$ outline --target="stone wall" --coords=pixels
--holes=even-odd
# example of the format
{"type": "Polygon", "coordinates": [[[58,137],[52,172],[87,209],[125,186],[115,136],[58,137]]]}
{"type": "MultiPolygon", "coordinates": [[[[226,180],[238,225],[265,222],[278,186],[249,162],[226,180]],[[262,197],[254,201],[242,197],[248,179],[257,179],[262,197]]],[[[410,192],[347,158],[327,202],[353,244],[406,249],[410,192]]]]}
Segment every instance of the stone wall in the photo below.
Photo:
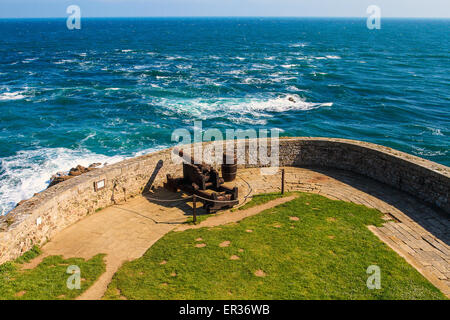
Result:
{"type": "MultiPolygon", "coordinates": [[[[141,193],[150,186],[161,187],[167,173],[181,176],[181,165],[173,163],[171,159],[171,148],[157,152],[131,159],[90,172],[63,182],[40,193],[13,210],[6,216],[0,218],[0,264],[17,257],[31,248],[34,244],[41,245],[63,229],[84,217],[110,205],[123,202],[141,193]],[[105,180],[105,187],[100,190],[95,190],[94,183],[105,180]]],[[[329,167],[347,170],[370,177],[409,193],[449,214],[450,210],[450,168],[385,147],[358,141],[322,138],[280,138],[279,158],[281,166],[329,167]]],[[[257,167],[262,165],[253,158],[249,157],[247,148],[247,163],[239,167],[257,167]]]]}

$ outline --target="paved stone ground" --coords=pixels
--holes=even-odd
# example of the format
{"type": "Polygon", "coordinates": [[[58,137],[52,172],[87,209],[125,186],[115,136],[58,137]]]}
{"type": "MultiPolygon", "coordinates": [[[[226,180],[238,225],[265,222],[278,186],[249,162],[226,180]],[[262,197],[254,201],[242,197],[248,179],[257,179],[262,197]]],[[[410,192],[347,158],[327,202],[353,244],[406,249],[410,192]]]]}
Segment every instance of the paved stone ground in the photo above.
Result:
{"type": "MultiPolygon", "coordinates": [[[[445,216],[435,211],[413,197],[372,180],[348,172],[335,170],[291,168],[286,168],[286,191],[296,190],[317,193],[332,199],[348,201],[378,209],[385,214],[386,222],[382,228],[369,227],[378,237],[402,256],[437,287],[450,297],[450,220],[445,216]]],[[[177,227],[184,228],[183,223],[192,210],[190,202],[162,203],[140,196],[123,204],[107,208],[82,220],[63,231],[43,247],[43,254],[25,267],[31,268],[37,265],[47,255],[62,255],[67,258],[72,257],[90,258],[99,253],[106,253],[107,270],[92,287],[87,290],[79,299],[101,299],[114,274],[123,262],[138,258],[162,236],[177,227]]],[[[260,169],[239,170],[237,184],[240,189],[240,196],[281,190],[280,175],[265,176],[260,174],[260,169]]],[[[158,189],[153,197],[168,199],[180,198],[179,194],[170,193],[158,189]]],[[[219,219],[226,223],[230,219],[219,219]]],[[[225,211],[225,215],[234,215],[225,211]]]]}

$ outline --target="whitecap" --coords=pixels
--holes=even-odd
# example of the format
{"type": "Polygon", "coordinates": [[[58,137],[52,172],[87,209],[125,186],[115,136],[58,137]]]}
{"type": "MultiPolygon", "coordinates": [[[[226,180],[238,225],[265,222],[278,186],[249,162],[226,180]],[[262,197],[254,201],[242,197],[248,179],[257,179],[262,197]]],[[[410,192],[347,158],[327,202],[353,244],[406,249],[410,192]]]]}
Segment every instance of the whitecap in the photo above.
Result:
{"type": "Polygon", "coordinates": [[[442,134],[441,130],[437,128],[426,128],[432,132],[432,135],[440,136],[444,136],[444,134],[442,134]]]}
{"type": "Polygon", "coordinates": [[[135,65],[133,68],[136,70],[143,70],[147,69],[151,67],[150,65],[135,65]]]}
{"type": "Polygon", "coordinates": [[[247,84],[259,84],[263,82],[262,80],[256,78],[250,77],[246,77],[248,78],[243,79],[242,83],[247,84]]]}
{"type": "Polygon", "coordinates": [[[268,118],[272,117],[271,112],[283,112],[293,110],[300,110],[304,111],[311,110],[323,107],[330,107],[334,104],[332,102],[320,103],[308,102],[298,95],[293,94],[289,95],[282,95],[270,98],[230,98],[208,99],[180,99],[174,100],[161,98],[158,103],[163,106],[162,113],[166,116],[172,116],[176,114],[186,119],[186,122],[192,121],[192,117],[204,120],[219,117],[226,117],[235,123],[260,124],[265,124],[268,118]]]}
{"type": "Polygon", "coordinates": [[[18,100],[26,98],[26,96],[22,94],[24,92],[22,91],[18,92],[5,92],[1,94],[0,95],[0,100],[4,101],[13,100],[18,100]]]}
{"type": "Polygon", "coordinates": [[[185,59],[184,57],[179,55],[174,55],[176,56],[168,56],[167,55],[166,60],[180,60],[185,59]]]}
{"type": "Polygon", "coordinates": [[[94,133],[89,134],[87,137],[79,141],[81,142],[79,143],[80,145],[87,141],[88,140],[96,136],[96,135],[95,131],[94,133]]]}
{"type": "Polygon", "coordinates": [[[22,63],[26,64],[30,63],[39,59],[40,58],[37,57],[33,58],[28,58],[23,60],[22,63]]]}
{"type": "Polygon", "coordinates": [[[290,44],[289,47],[296,48],[301,47],[305,47],[309,44],[305,43],[293,43],[295,44],[290,44]]]}
{"type": "Polygon", "coordinates": [[[68,59],[64,59],[54,62],[52,63],[54,64],[58,64],[56,65],[63,64],[77,62],[76,60],[68,59]]]}
{"type": "Polygon", "coordinates": [[[299,89],[298,87],[294,86],[288,86],[286,89],[290,91],[306,92],[309,90],[299,89]]]}
{"type": "Polygon", "coordinates": [[[447,151],[439,151],[441,150],[434,151],[419,147],[413,146],[413,149],[415,150],[412,151],[415,155],[427,157],[440,156],[445,156],[447,153],[447,151]]]}
{"type": "Polygon", "coordinates": [[[244,74],[245,72],[241,70],[230,70],[232,71],[228,71],[224,72],[224,74],[239,75],[244,74]]]}

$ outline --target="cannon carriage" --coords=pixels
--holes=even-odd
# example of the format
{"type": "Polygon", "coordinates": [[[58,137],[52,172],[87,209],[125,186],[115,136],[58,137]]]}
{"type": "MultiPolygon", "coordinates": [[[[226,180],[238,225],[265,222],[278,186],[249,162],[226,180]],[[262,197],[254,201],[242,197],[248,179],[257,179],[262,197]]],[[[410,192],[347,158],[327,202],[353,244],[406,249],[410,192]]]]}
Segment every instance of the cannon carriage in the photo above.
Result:
{"type": "MultiPolygon", "coordinates": [[[[175,178],[168,174],[167,177],[167,182],[164,183],[164,187],[168,190],[175,192],[179,190],[191,194],[198,196],[199,201],[203,203],[203,206],[208,213],[215,212],[221,209],[231,208],[239,203],[238,196],[238,187],[229,187],[224,185],[225,181],[220,175],[218,171],[208,164],[202,163],[195,163],[194,159],[183,153],[183,151],[175,148],[173,152],[183,158],[183,177],[179,178],[175,178]]],[[[231,181],[228,177],[227,181],[231,181]]],[[[227,157],[224,154],[224,159],[227,157]]]]}

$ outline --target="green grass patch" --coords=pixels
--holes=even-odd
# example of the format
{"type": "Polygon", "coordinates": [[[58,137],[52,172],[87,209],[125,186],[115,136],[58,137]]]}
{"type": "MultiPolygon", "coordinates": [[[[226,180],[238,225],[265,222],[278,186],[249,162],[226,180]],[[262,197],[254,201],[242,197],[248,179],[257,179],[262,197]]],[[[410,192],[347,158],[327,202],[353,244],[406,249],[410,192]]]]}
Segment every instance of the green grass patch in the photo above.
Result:
{"type": "Polygon", "coordinates": [[[256,206],[261,205],[276,199],[290,196],[294,194],[293,192],[287,192],[283,194],[279,192],[273,192],[275,193],[270,193],[260,194],[254,195],[249,202],[238,208],[232,210],[233,212],[237,210],[245,210],[256,206]]]}
{"type": "MultiPolygon", "coordinates": [[[[282,195],[280,192],[270,193],[260,194],[254,195],[249,202],[240,207],[231,209],[231,212],[235,212],[238,210],[244,210],[259,205],[269,202],[278,198],[286,197],[294,194],[294,192],[289,192],[282,195]]],[[[221,212],[215,213],[207,214],[200,208],[200,214],[197,214],[197,224],[198,224],[210,217],[218,214],[222,214],[221,212]]],[[[192,215],[191,217],[190,215],[185,223],[190,224],[190,225],[194,224],[192,215]]]]}
{"type": "MultiPolygon", "coordinates": [[[[171,232],[156,243],[141,258],[124,264],[115,275],[105,295],[105,299],[117,299],[123,296],[129,299],[445,299],[444,295],[404,260],[368,230],[367,225],[380,226],[383,222],[379,211],[355,204],[332,200],[313,194],[299,193],[299,198],[245,219],[238,223],[212,228],[193,229],[182,232],[171,232]],[[366,283],[369,276],[366,271],[370,265],[378,265],[381,270],[381,290],[368,290],[366,283]],[[225,241],[230,241],[229,246],[218,246],[225,241]],[[207,244],[201,248],[196,246],[200,244],[207,244]]],[[[262,203],[273,196],[256,197],[255,202],[262,203]]]]}
{"type": "Polygon", "coordinates": [[[35,245],[33,248],[26,252],[20,257],[15,260],[16,263],[19,264],[27,263],[41,254],[41,251],[39,247],[35,245]]]}
{"type": "Polygon", "coordinates": [[[78,258],[64,259],[60,256],[56,256],[46,257],[36,268],[29,270],[22,270],[22,264],[28,262],[39,255],[40,251],[38,247],[35,247],[13,262],[8,262],[0,266],[0,300],[15,300],[19,299],[32,300],[74,299],[92,285],[105,270],[104,255],[97,255],[88,261],[78,258]],[[67,280],[72,274],[67,273],[68,266],[77,265],[80,269],[81,285],[81,289],[76,289],[70,290],[67,286],[67,280]]]}

